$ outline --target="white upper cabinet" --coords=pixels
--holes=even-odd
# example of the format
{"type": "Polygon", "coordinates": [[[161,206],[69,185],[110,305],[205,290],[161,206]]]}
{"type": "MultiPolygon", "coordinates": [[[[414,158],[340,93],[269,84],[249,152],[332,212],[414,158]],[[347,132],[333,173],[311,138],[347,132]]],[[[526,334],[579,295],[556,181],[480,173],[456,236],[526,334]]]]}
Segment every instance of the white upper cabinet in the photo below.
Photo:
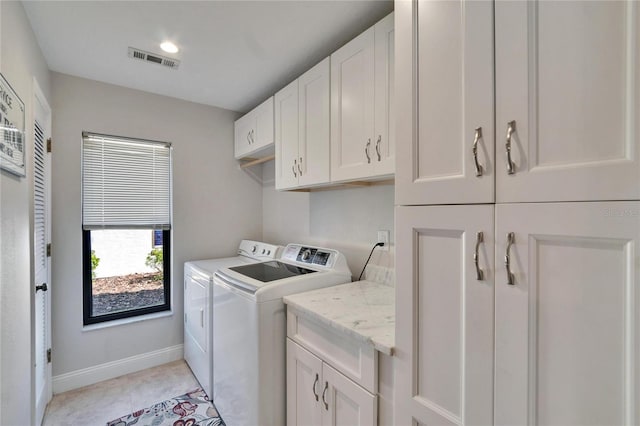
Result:
{"type": "Polygon", "coordinates": [[[396,82],[398,103],[402,106],[402,113],[396,118],[398,125],[397,133],[399,142],[397,149],[396,196],[397,204],[407,205],[421,204],[486,203],[494,202],[494,142],[493,3],[489,1],[426,1],[410,2],[396,2],[397,36],[396,49],[398,73],[396,82]]]}
{"type": "Polygon", "coordinates": [[[634,1],[497,1],[439,1],[397,2],[397,96],[403,112],[397,116],[398,138],[397,204],[424,204],[620,200],[640,198],[640,132],[637,127],[640,116],[640,4],[634,1]]]}
{"type": "Polygon", "coordinates": [[[235,158],[238,159],[252,156],[264,156],[272,153],[274,146],[274,98],[271,97],[235,122],[234,131],[234,136],[235,158]]]}
{"type": "Polygon", "coordinates": [[[380,21],[374,27],[375,50],[374,55],[375,64],[374,83],[374,94],[375,98],[374,111],[374,135],[375,141],[372,160],[374,165],[374,175],[393,175],[395,171],[395,111],[394,106],[395,98],[394,94],[395,90],[395,42],[394,17],[392,13],[380,21]]]}
{"type": "Polygon", "coordinates": [[[328,183],[330,179],[330,112],[330,59],[326,58],[275,95],[276,189],[288,189],[313,186],[328,183]]]}
{"type": "Polygon", "coordinates": [[[373,178],[393,174],[395,157],[394,153],[395,147],[389,135],[393,133],[393,104],[394,88],[393,81],[394,35],[393,14],[389,14],[375,25],[345,45],[331,56],[331,181],[338,182],[342,181],[373,178]]]}
{"type": "Polygon", "coordinates": [[[298,160],[301,165],[301,172],[298,181],[300,187],[307,187],[330,182],[330,57],[327,58],[302,75],[298,80],[299,91],[298,95],[299,115],[299,151],[298,160]]]}
{"type": "Polygon", "coordinates": [[[277,93],[274,98],[275,102],[275,189],[284,189],[293,188],[298,185],[298,176],[302,171],[298,162],[298,143],[299,139],[298,130],[299,125],[298,98],[298,80],[295,80],[277,93]]]}
{"type": "Polygon", "coordinates": [[[497,147],[497,198],[498,202],[525,201],[621,200],[640,198],[640,133],[638,127],[640,115],[640,5],[635,1],[543,1],[539,2],[501,1],[495,4],[496,40],[496,122],[499,137],[497,147]],[[516,122],[510,143],[513,174],[507,173],[506,135],[509,122],[516,122]]]}

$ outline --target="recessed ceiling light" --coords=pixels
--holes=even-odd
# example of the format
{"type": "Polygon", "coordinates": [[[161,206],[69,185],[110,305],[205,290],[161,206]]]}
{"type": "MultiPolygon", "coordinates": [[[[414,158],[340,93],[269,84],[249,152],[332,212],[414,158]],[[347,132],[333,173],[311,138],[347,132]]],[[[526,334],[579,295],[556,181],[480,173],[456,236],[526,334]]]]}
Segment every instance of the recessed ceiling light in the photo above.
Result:
{"type": "Polygon", "coordinates": [[[171,42],[167,41],[163,42],[160,46],[165,52],[172,53],[177,53],[179,49],[178,48],[176,45],[171,42]]]}

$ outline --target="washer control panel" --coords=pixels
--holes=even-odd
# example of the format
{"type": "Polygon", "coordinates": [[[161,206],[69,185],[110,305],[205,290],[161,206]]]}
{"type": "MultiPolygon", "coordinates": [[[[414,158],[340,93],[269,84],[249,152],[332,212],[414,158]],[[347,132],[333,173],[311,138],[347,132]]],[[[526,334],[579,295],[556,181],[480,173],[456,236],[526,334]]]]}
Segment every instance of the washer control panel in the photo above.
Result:
{"type": "Polygon", "coordinates": [[[335,251],[329,249],[325,249],[309,246],[305,246],[294,244],[289,244],[285,249],[281,258],[299,263],[321,266],[329,268],[333,266],[334,259],[336,255],[335,251]]]}

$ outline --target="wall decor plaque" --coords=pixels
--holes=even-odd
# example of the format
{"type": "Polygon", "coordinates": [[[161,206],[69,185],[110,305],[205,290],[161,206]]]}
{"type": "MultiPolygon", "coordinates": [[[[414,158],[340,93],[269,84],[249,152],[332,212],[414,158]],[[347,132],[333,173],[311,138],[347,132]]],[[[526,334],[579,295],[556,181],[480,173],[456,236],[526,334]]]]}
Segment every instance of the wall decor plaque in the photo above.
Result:
{"type": "Polygon", "coordinates": [[[0,74],[0,168],[19,176],[25,176],[25,108],[24,104],[6,80],[2,74],[0,74]]]}

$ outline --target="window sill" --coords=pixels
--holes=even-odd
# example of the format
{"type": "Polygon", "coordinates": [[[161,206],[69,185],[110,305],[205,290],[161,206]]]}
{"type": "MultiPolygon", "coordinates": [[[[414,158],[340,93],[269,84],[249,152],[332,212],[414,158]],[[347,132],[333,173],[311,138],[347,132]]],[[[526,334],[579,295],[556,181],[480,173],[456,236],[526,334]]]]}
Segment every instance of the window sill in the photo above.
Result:
{"type": "Polygon", "coordinates": [[[132,317],[109,321],[104,322],[95,324],[86,325],[81,328],[83,332],[87,331],[91,331],[125,325],[134,323],[144,321],[167,317],[173,316],[173,310],[166,310],[168,311],[159,312],[148,314],[132,317]]]}

